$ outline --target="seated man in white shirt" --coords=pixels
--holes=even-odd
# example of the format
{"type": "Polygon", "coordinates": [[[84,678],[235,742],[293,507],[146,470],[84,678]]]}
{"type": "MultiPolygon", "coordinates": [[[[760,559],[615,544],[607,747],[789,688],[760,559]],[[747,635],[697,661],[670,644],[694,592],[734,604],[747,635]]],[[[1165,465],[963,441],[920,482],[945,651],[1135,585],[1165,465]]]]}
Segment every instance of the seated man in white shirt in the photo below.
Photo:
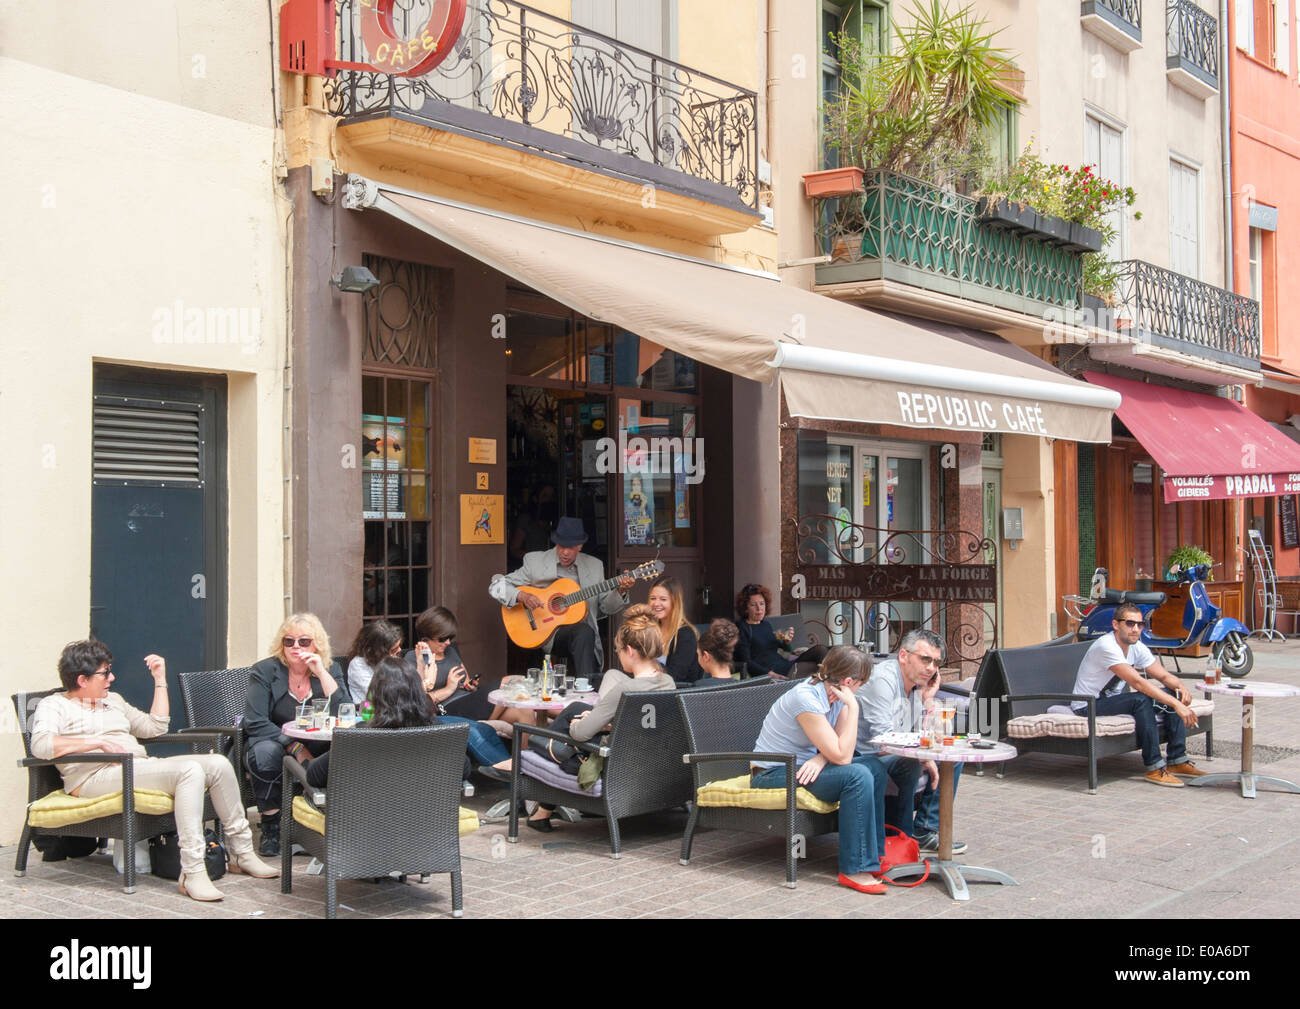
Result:
{"type": "MultiPolygon", "coordinates": [[[[1184,787],[1177,775],[1193,777],[1204,775],[1186,756],[1186,729],[1198,725],[1197,718],[1189,706],[1192,696],[1176,675],[1169,673],[1140,639],[1145,622],[1140,608],[1131,602],[1117,605],[1112,622],[1113,632],[1095,640],[1082,661],[1071,693],[1096,697],[1096,715],[1132,715],[1147,772],[1144,780],[1167,787],[1184,787]],[[1160,755],[1158,714],[1163,714],[1167,732],[1166,757],[1160,755]]],[[[1086,715],[1087,702],[1072,702],[1074,713],[1086,715]]]]}

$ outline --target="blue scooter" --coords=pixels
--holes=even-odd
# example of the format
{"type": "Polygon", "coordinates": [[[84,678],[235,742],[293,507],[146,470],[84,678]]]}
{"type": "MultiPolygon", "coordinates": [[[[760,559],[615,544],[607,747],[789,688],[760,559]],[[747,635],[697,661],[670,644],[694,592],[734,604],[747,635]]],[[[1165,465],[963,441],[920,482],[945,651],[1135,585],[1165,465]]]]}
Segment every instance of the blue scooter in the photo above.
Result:
{"type": "Polygon", "coordinates": [[[1123,601],[1137,605],[1147,621],[1140,640],[1155,653],[1173,655],[1175,671],[1179,673],[1177,650],[1191,646],[1208,645],[1222,665],[1224,673],[1233,678],[1245,677],[1253,667],[1253,654],[1247,641],[1249,629],[1238,620],[1220,616],[1221,610],[1212,604],[1204,583],[1209,571],[1208,565],[1195,565],[1180,571],[1178,581],[1188,586],[1188,599],[1184,610],[1183,625],[1188,634],[1182,639],[1152,636],[1148,615],[1167,601],[1167,595],[1162,591],[1142,592],[1109,589],[1105,583],[1107,570],[1099,567],[1093,577],[1091,597],[1066,596],[1066,610],[1080,621],[1077,640],[1091,640],[1113,631],[1112,623],[1116,607],[1123,601]]]}

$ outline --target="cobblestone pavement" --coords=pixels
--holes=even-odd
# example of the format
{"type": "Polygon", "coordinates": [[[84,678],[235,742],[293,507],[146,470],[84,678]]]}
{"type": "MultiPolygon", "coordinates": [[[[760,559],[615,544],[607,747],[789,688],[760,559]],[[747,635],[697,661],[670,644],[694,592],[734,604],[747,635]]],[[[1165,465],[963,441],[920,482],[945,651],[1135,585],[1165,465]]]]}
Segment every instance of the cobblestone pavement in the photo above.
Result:
{"type": "MultiPolygon", "coordinates": [[[[1101,760],[1098,794],[1086,794],[1086,764],[1078,758],[1031,754],[1005,764],[1005,776],[963,774],[956,802],[956,836],[970,845],[964,861],[1010,872],[1020,886],[971,885],[972,900],[954,903],[936,881],[874,897],[858,894],[835,885],[835,837],[810,840],[796,890],[785,888],[781,840],[713,830],[698,834],[690,866],[678,864],[685,813],[675,812],[626,820],[623,858],[610,859],[603,820],[559,824],[547,838],[523,828],[518,845],[505,844],[505,825],[485,825],[461,842],[467,917],[912,917],[1295,917],[1300,906],[1300,796],[1264,791],[1249,801],[1231,787],[1168,789],[1146,785],[1137,753],[1101,760]]],[[[198,904],[177,894],[175,884],[144,875],[134,895],[125,895],[107,857],[45,864],[34,851],[24,879],[0,869],[0,917],[297,917],[323,917],[324,881],[304,874],[307,859],[295,859],[294,893],[281,895],[278,883],[228,875],[219,883],[227,898],[219,904],[198,904]]],[[[449,877],[439,875],[428,882],[340,883],[341,917],[441,917],[450,915],[449,877]]],[[[1255,770],[1300,782],[1300,697],[1258,702],[1256,740],[1268,762],[1255,770]]],[[[1300,640],[1256,645],[1257,659],[1251,678],[1300,684],[1300,640]]],[[[1240,736],[1236,701],[1219,699],[1215,729],[1225,755],[1200,764],[1210,770],[1236,770],[1240,736]]],[[[503,796],[506,787],[488,782],[466,803],[481,811],[503,796]]],[[[0,849],[0,864],[12,867],[13,847],[0,849]]]]}

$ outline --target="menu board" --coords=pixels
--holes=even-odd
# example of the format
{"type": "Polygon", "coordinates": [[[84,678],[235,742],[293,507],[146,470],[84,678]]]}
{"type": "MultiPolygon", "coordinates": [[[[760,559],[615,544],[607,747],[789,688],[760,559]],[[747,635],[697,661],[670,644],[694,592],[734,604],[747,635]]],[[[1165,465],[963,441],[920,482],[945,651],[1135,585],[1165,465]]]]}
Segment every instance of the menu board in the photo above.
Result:
{"type": "Polygon", "coordinates": [[[1281,529],[1281,539],[1283,548],[1294,548],[1300,545],[1300,531],[1297,524],[1297,497],[1293,495],[1284,495],[1279,497],[1281,529]]]}

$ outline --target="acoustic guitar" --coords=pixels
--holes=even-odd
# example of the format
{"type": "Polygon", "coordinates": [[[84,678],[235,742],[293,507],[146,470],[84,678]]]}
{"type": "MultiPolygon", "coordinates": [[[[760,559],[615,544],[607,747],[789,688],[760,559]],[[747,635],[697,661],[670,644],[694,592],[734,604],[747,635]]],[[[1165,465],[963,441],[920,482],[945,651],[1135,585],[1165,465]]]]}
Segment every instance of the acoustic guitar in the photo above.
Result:
{"type": "Polygon", "coordinates": [[[547,587],[521,586],[519,591],[527,591],[541,598],[543,605],[530,611],[522,602],[512,607],[502,607],[502,620],[510,639],[519,646],[526,649],[538,648],[558,629],[585,619],[587,611],[587,600],[600,596],[616,588],[621,577],[628,577],[638,580],[653,578],[664,571],[664,562],[657,560],[647,562],[621,575],[583,589],[573,579],[559,578],[547,587]]]}

